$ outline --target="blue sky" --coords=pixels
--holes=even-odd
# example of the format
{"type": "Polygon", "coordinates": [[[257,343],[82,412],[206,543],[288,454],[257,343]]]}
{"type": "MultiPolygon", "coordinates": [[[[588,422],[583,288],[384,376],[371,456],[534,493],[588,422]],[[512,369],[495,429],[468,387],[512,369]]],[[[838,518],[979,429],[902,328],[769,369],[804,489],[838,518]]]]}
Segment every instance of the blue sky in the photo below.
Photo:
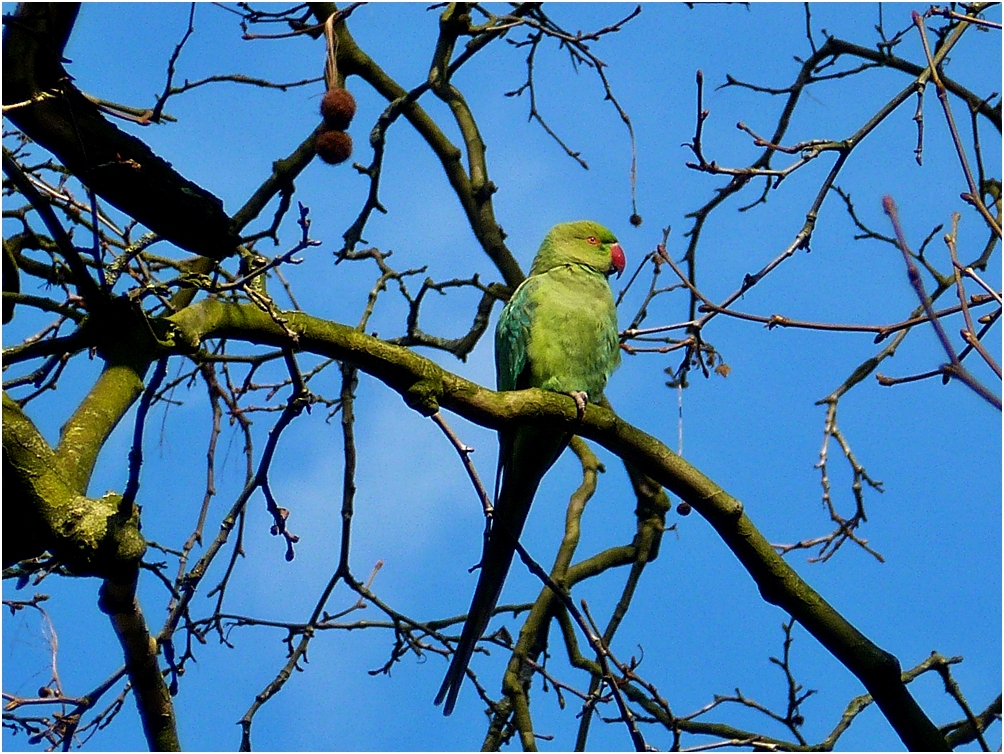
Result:
{"type": "MultiPolygon", "coordinates": [[[[593,72],[573,69],[554,45],[541,47],[537,63],[539,109],[589,165],[585,172],[527,118],[527,101],[503,96],[524,82],[524,52],[502,43],[483,51],[456,76],[487,142],[496,214],[525,270],[543,234],[556,222],[589,217],[617,232],[632,268],[673,227],[667,249],[678,260],[686,246],[687,217],[725,181],[686,169],[695,119],[695,71],[705,75],[705,155],[723,165],[746,165],[759,154],[735,122],[769,135],[783,101],[737,88],[715,89],[728,75],[768,86],[788,86],[808,52],[801,4],[737,6],[646,5],[640,17],[593,46],[637,134],[639,229],[628,224],[630,142],[593,72]]],[[[974,709],[983,709],[1001,689],[1001,416],[962,386],[931,380],[883,389],[871,378],[843,399],[838,420],[856,455],[887,491],[865,493],[870,519],[861,534],[887,558],[883,565],[850,544],[824,565],[792,553],[788,563],[866,635],[912,668],[933,650],[966,658],[953,672],[974,709]]],[[[825,410],[815,404],[879,349],[868,335],[773,329],[721,317],[705,333],[732,369],[728,378],[695,376],[683,396],[684,456],[743,503],[752,520],[772,542],[788,542],[829,532],[816,469],[825,410]]],[[[352,564],[358,578],[383,560],[374,588],[392,606],[420,620],[466,611],[481,543],[481,512],[462,468],[440,432],[374,379],[362,376],[357,404],[359,467],[352,564]]],[[[762,602],[751,579],[702,518],[672,514],[659,558],[649,568],[613,649],[624,659],[644,647],[643,673],[683,715],[734,689],[783,710],[783,676],[767,659],[781,652],[783,612],[762,602]]],[[[439,656],[405,657],[388,676],[366,674],[386,661],[394,637],[385,632],[324,633],[311,644],[309,662],[255,718],[256,749],[472,749],[484,738],[482,705],[469,685],[449,720],[430,704],[447,665],[439,656]]],[[[304,620],[336,563],[342,466],[340,429],[317,409],[286,430],[272,473],[273,488],[301,539],[294,563],[286,564],[259,495],[249,505],[247,546],[227,610],[275,619],[304,620]]],[[[176,97],[165,108],[178,123],[133,130],[186,176],[220,196],[231,214],[316,125],[321,84],[279,93],[221,84],[176,97]]],[[[836,195],[824,203],[810,253],[799,252],[735,305],[742,311],[818,321],[885,323],[903,320],[917,304],[898,251],[885,244],[859,240],[836,195]]],[[[852,194],[863,222],[889,234],[880,197],[895,196],[912,245],[959,210],[961,256],[974,259],[987,234],[958,196],[965,184],[933,90],[928,90],[924,166],[915,163],[914,102],[903,106],[856,150],[837,183],[852,194]]],[[[430,277],[499,277],[479,248],[432,152],[402,119],[389,133],[381,199],[389,214],[374,216],[364,235],[401,269],[428,265],[430,277]]],[[[65,54],[77,85],[87,93],[131,105],[150,105],[163,86],[167,58],[186,28],[188,4],[85,4],[65,54]]],[[[282,631],[241,628],[228,636],[234,647],[199,646],[176,699],[182,744],[195,750],[237,747],[238,719],[286,660],[282,631]]],[[[312,235],[323,242],[287,273],[302,307],[319,316],[355,324],[375,276],[373,267],[331,260],[367,192],[367,181],[349,168],[315,163],[297,181],[297,198],[311,208],[312,235]]],[[[736,212],[759,195],[759,183],[712,215],[700,245],[700,287],[719,301],[791,242],[833,158],[825,157],[788,178],[763,207],[736,212]]],[[[167,412],[152,412],[141,496],[146,537],[175,547],[186,538],[201,502],[209,419],[204,391],[197,387],[167,412]]],[[[324,45],[304,40],[241,42],[236,16],[207,4],[197,8],[194,34],[179,60],[178,79],[237,72],[285,82],[321,74],[324,45]]],[[[60,675],[69,694],[84,693],[120,665],[120,650],[96,604],[97,582],[48,580],[40,586],[60,636],[60,675]]],[[[438,28],[438,14],[421,5],[376,4],[355,10],[349,25],[358,43],[407,89],[424,80],[438,28]]],[[[881,70],[813,87],[800,105],[785,141],[846,138],[910,80],[904,74],[881,70]]],[[[606,394],[624,418],[676,447],[678,394],[663,385],[676,356],[640,355],[626,358],[606,394]]],[[[800,627],[794,629],[793,666],[799,682],[820,692],[803,705],[808,740],[824,738],[861,685],[800,627]]],[[[631,540],[634,502],[617,460],[600,449],[608,469],[585,515],[580,557],[631,540]]],[[[544,480],[522,541],[540,562],[550,563],[560,538],[566,498],[578,482],[577,464],[568,453],[544,480]]],[[[4,691],[27,695],[48,679],[47,652],[35,617],[3,618],[4,691]]],[[[947,73],[983,96],[1001,88],[1000,33],[970,33],[952,53],[947,73]]],[[[52,396],[32,404],[32,416],[50,441],[97,373],[98,363],[76,359],[52,396]]],[[[879,11],[874,4],[812,5],[813,28],[871,47],[879,11]]],[[[536,685],[535,720],[542,748],[569,749],[577,723],[574,702],[564,711],[536,685]]],[[[898,377],[934,368],[945,359],[930,328],[918,328],[880,371],[898,377]]],[[[467,329],[476,298],[454,291],[423,310],[423,329],[452,337],[467,329]]],[[[89,493],[124,487],[132,414],[107,444],[89,493]]],[[[629,13],[633,5],[560,4],[549,12],[568,29],[598,29],[629,13]]],[[[867,710],[841,740],[841,749],[897,749],[900,741],[874,708],[867,710]]],[[[216,520],[238,491],[243,467],[240,438],[227,429],[221,441],[216,520]]],[[[369,162],[368,131],[385,104],[359,79],[349,79],[360,109],[351,127],[357,162],[369,162]]],[[[132,700],[92,744],[101,750],[145,747],[132,700]]],[[[481,385],[495,382],[490,337],[463,363],[433,351],[425,355],[481,385]]],[[[495,469],[495,434],[449,416],[487,481],[495,469]]],[[[910,687],[938,725],[962,717],[932,673],[910,687]]],[[[393,289],[382,295],[369,329],[389,338],[402,333],[406,308],[393,289]]],[[[580,589],[596,615],[607,617],[625,576],[618,571],[580,589]]],[[[685,321],[684,294],[657,298],[646,325],[685,321]]],[[[502,601],[532,601],[540,585],[516,565],[502,601]]],[[[150,577],[142,585],[143,607],[153,627],[163,620],[164,589],[150,577]]],[[[505,652],[494,651],[473,666],[491,693],[497,693],[505,652]]],[[[592,749],[629,748],[623,726],[593,725],[592,749]]],[[[851,511],[850,473],[836,456],[830,468],[836,504],[851,511]]],[[[1001,139],[986,121],[981,130],[987,170],[999,176],[1001,139]]],[[[781,736],[783,731],[737,708],[714,718],[781,736]]],[[[41,326],[21,309],[3,334],[6,346],[41,326]]],[[[885,5],[888,30],[909,26],[911,5],[885,5]]],[[[427,95],[421,102],[455,140],[447,107],[427,95]]],[[[582,688],[552,636],[553,670],[582,688]]],[[[915,62],[923,56],[913,32],[897,50],[915,62]]],[[[339,390],[336,370],[313,386],[331,398],[339,390]]],[[[355,602],[341,587],[327,606],[333,613],[355,602]]],[[[639,304],[640,286],[623,304],[623,324],[639,304]]],[[[667,749],[672,738],[651,727],[649,743],[667,749]]],[[[295,243],[296,229],[287,221],[279,251],[295,243]]],[[[272,416],[257,415],[259,451],[272,416]]],[[[929,253],[944,270],[947,255],[938,240],[929,253]]],[[[999,253],[984,278],[1000,285],[999,253]]],[[[973,372],[993,386],[992,374],[971,361],[973,372]]],[[[986,343],[1000,361],[999,330],[986,343]]],[[[3,748],[26,747],[4,730],[3,748]]],[[[952,101],[967,134],[966,109],[952,101]]],[[[371,607],[356,617],[379,618],[371,607]]]]}

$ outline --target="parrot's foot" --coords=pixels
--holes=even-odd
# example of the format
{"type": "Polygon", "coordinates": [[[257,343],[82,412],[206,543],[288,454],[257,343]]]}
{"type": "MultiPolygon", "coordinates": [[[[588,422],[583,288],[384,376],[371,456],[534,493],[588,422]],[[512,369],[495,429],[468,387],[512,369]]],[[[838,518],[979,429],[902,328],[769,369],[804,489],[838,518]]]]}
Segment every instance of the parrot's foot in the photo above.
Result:
{"type": "Polygon", "coordinates": [[[584,391],[572,391],[569,395],[574,399],[577,409],[577,419],[581,421],[583,419],[588,399],[588,394],[584,391]]]}

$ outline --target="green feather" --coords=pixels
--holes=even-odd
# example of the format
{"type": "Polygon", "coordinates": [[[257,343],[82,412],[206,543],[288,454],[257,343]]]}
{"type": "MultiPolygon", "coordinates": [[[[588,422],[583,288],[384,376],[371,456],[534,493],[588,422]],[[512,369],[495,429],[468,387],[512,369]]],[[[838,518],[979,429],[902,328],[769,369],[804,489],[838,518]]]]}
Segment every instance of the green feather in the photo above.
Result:
{"type": "MultiPolygon", "coordinates": [[[[585,392],[592,403],[600,399],[608,379],[620,362],[616,309],[607,277],[614,268],[612,250],[617,241],[612,232],[595,222],[583,221],[555,226],[545,237],[531,267],[530,276],[514,291],[499,320],[495,340],[497,385],[498,391],[534,387],[562,393],[585,392]]],[[[499,432],[500,451],[492,529],[482,559],[480,575],[462,635],[435,703],[446,701],[443,714],[451,714],[476,643],[486,629],[499,598],[520,535],[539,483],[569,442],[571,433],[538,425],[525,425],[499,432]]]]}

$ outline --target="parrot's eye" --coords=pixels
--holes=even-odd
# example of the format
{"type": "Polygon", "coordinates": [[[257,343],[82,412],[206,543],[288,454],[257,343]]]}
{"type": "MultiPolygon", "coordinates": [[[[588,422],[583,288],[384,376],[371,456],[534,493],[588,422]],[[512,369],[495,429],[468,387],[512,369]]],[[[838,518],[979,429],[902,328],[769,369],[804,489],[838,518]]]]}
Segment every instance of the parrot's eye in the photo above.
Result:
{"type": "Polygon", "coordinates": [[[586,238],[587,243],[591,245],[599,245],[600,241],[599,240],[596,236],[590,236],[586,238]]]}

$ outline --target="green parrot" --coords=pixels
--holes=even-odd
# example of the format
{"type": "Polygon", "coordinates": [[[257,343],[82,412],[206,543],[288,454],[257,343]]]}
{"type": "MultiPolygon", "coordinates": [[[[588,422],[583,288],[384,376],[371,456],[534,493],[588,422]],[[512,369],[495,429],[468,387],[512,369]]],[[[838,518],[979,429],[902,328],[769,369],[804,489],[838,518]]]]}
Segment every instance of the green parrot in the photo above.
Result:
{"type": "MultiPolygon", "coordinates": [[[[496,330],[495,349],[498,391],[535,387],[573,396],[581,416],[588,401],[597,402],[620,359],[616,310],[608,278],[611,273],[623,273],[626,256],[610,230],[589,220],[556,225],[544,239],[533,262],[528,279],[519,285],[503,310],[496,330]]],[[[444,715],[452,714],[474,647],[486,628],[496,606],[538,484],[572,438],[570,432],[530,423],[499,432],[500,450],[493,520],[480,567],[480,575],[460,641],[434,704],[445,702],[444,715]]]]}

